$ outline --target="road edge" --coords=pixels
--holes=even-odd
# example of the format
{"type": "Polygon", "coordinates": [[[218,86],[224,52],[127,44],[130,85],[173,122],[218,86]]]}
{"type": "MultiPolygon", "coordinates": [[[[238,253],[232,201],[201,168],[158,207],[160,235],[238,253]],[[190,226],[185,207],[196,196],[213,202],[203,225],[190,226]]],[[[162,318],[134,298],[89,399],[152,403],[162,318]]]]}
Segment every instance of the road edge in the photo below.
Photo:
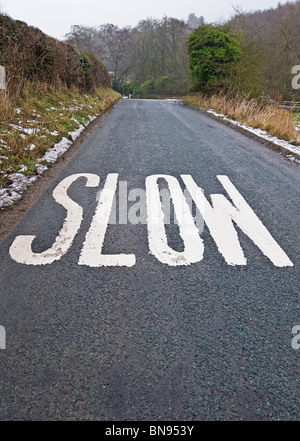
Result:
{"type": "Polygon", "coordinates": [[[295,160],[300,161],[300,154],[287,149],[285,147],[275,143],[272,141],[259,136],[256,134],[245,128],[232,123],[231,121],[215,115],[206,110],[207,109],[197,107],[190,104],[185,103],[181,100],[181,104],[185,106],[195,110],[212,118],[226,125],[243,134],[244,134],[250,138],[255,140],[271,149],[281,153],[284,158],[291,161],[290,157],[294,158],[293,163],[295,160]]]}

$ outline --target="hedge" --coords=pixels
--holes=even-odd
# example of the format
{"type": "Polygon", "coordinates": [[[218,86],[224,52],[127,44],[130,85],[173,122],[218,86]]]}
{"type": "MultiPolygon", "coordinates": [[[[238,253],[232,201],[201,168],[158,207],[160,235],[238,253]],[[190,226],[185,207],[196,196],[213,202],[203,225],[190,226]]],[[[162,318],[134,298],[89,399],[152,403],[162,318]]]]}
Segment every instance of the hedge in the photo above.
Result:
{"type": "Polygon", "coordinates": [[[107,70],[101,61],[93,55],[78,49],[68,43],[60,41],[48,36],[38,29],[18,20],[14,20],[6,15],[0,14],[0,64],[4,66],[6,70],[8,85],[15,86],[20,80],[25,79],[35,82],[40,82],[60,87],[65,86],[69,88],[76,88],[82,91],[91,92],[100,87],[107,88],[111,88],[111,79],[107,70]]]}

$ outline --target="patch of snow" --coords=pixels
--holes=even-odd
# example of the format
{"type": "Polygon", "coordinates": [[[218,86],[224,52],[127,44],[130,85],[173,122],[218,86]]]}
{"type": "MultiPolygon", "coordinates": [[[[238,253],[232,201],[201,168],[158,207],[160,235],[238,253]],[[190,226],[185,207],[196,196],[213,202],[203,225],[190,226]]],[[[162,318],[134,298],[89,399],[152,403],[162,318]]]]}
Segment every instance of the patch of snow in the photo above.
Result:
{"type": "Polygon", "coordinates": [[[40,130],[37,128],[22,128],[22,131],[25,133],[29,135],[34,134],[35,134],[40,130]]]}
{"type": "Polygon", "coordinates": [[[286,158],[293,162],[300,163],[300,160],[296,158],[292,155],[286,155],[286,158]]]}
{"type": "Polygon", "coordinates": [[[40,176],[49,168],[45,165],[44,165],[37,163],[36,166],[36,173],[40,176]]]}
{"type": "Polygon", "coordinates": [[[79,121],[74,117],[69,118],[78,125],[80,125],[79,121]]]}
{"type": "Polygon", "coordinates": [[[18,192],[22,192],[30,185],[37,180],[37,176],[35,175],[28,177],[20,173],[13,173],[8,176],[12,183],[9,187],[12,190],[18,192]]]}
{"type": "Polygon", "coordinates": [[[12,205],[12,204],[20,199],[21,199],[21,195],[18,193],[8,188],[2,189],[0,187],[0,209],[2,209],[7,206],[12,205]]]}
{"type": "Polygon", "coordinates": [[[41,161],[46,161],[49,163],[53,163],[68,150],[72,143],[73,142],[67,139],[68,138],[63,137],[61,141],[57,143],[45,153],[45,154],[41,159],[41,161]]]}
{"type": "Polygon", "coordinates": [[[84,129],[85,127],[82,125],[80,125],[78,129],[70,133],[71,136],[73,141],[75,141],[79,136],[84,129]]]}
{"type": "Polygon", "coordinates": [[[15,130],[22,131],[23,129],[23,127],[19,125],[20,126],[18,126],[14,124],[10,124],[10,127],[14,128],[15,130]]]}
{"type": "Polygon", "coordinates": [[[25,135],[23,134],[25,133],[29,135],[34,134],[35,134],[40,130],[37,128],[25,128],[20,125],[10,124],[10,128],[11,127],[20,132],[22,132],[24,133],[19,136],[22,136],[24,138],[25,135]]]}
{"type": "Polygon", "coordinates": [[[18,171],[18,173],[20,173],[24,172],[28,170],[26,166],[24,165],[22,165],[18,171]]]}
{"type": "Polygon", "coordinates": [[[27,177],[20,173],[14,173],[14,174],[7,175],[12,182],[9,187],[4,189],[0,188],[0,210],[7,206],[11,205],[17,201],[22,197],[22,193],[38,178],[34,175],[30,177],[27,177]]]}

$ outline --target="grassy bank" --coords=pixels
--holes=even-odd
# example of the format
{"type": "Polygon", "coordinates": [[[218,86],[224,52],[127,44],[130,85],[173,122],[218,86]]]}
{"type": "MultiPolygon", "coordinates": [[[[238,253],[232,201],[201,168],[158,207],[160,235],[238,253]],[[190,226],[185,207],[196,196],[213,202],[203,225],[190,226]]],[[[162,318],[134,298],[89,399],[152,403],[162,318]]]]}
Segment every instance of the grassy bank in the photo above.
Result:
{"type": "Polygon", "coordinates": [[[44,170],[66,151],[90,121],[107,110],[121,96],[110,89],[112,85],[110,75],[101,61],[93,55],[64,42],[59,41],[46,35],[40,30],[25,23],[0,13],[0,64],[6,68],[6,90],[0,90],[0,210],[21,198],[24,190],[35,181],[44,170]]]}
{"type": "Polygon", "coordinates": [[[245,124],[254,128],[260,129],[277,138],[285,140],[295,145],[300,145],[299,134],[296,130],[296,121],[294,115],[290,112],[281,108],[275,103],[258,102],[254,100],[250,100],[240,97],[230,98],[223,95],[219,95],[205,96],[201,94],[195,94],[182,99],[186,103],[200,108],[211,109],[227,117],[245,124]]]}
{"type": "MultiPolygon", "coordinates": [[[[85,127],[92,117],[99,115],[105,111],[119,98],[118,94],[109,89],[100,89],[91,94],[82,94],[77,91],[48,89],[36,87],[34,91],[30,87],[16,103],[11,103],[8,96],[2,91],[2,99],[0,105],[0,186],[7,187],[10,183],[11,175],[18,172],[28,176],[37,172],[37,167],[47,151],[64,138],[72,142],[72,133],[77,131],[81,127],[85,127]]],[[[43,165],[50,165],[45,159],[43,165]]]]}
{"type": "Polygon", "coordinates": [[[0,91],[1,98],[0,103],[0,209],[21,198],[22,191],[29,185],[67,149],[91,120],[105,112],[114,102],[120,98],[119,94],[110,89],[98,89],[91,93],[82,93],[75,89],[73,90],[61,88],[58,90],[54,87],[43,85],[34,85],[28,82],[28,87],[23,88],[22,94],[17,101],[11,100],[7,91],[0,91]]]}

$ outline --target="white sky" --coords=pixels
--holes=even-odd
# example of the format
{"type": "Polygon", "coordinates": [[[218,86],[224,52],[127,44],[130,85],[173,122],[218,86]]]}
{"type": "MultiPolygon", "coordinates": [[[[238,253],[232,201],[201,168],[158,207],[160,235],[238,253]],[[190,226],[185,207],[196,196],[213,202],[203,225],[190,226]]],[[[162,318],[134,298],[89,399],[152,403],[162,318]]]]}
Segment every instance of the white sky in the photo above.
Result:
{"type": "MultiPolygon", "coordinates": [[[[0,0],[0,4],[5,12],[13,18],[24,21],[28,24],[37,27],[47,34],[56,38],[61,39],[68,33],[72,25],[79,25],[96,26],[107,23],[112,23],[121,27],[128,25],[135,26],[139,20],[151,17],[160,19],[165,16],[187,20],[189,13],[193,12],[198,16],[203,16],[207,23],[229,18],[233,13],[233,6],[240,7],[245,11],[262,10],[277,6],[279,0],[158,0],[34,0],[0,0]]],[[[282,0],[282,5],[288,1],[282,0]]]]}

